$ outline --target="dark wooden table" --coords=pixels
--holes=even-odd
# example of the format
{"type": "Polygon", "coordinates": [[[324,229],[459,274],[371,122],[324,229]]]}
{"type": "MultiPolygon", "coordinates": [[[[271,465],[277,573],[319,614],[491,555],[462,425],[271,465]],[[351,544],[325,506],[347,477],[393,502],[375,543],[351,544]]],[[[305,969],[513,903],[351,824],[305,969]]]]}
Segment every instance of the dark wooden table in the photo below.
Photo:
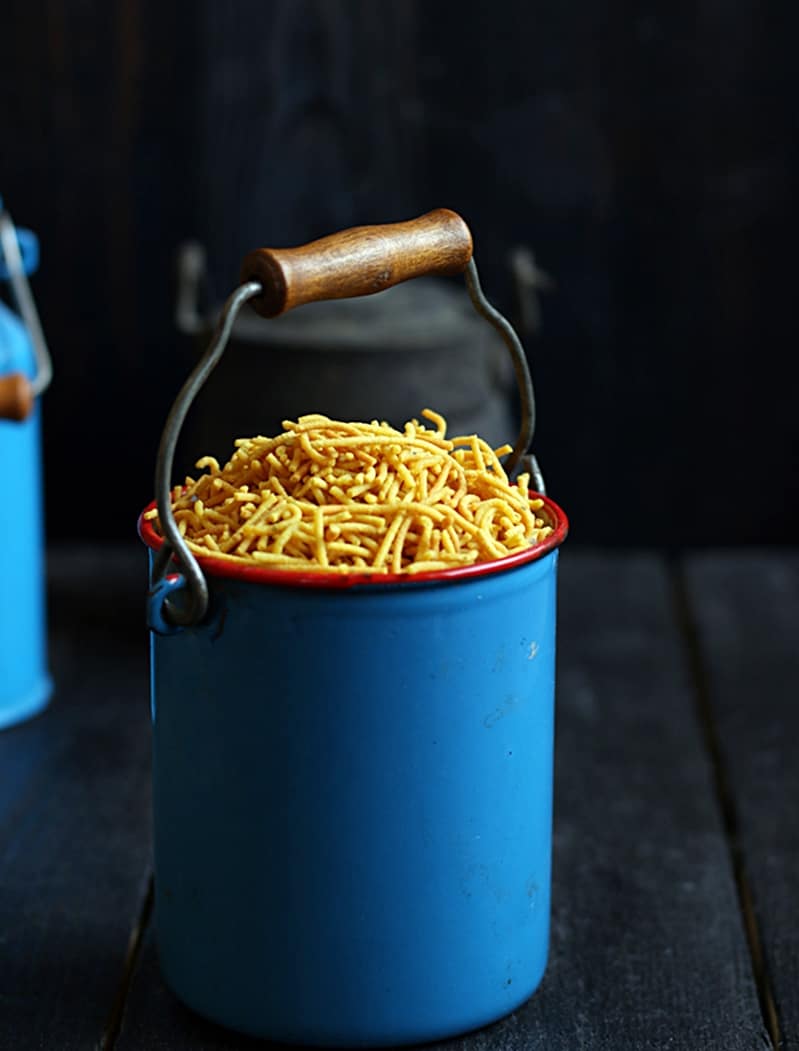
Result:
{"type": "MultiPolygon", "coordinates": [[[[791,757],[799,731],[799,552],[704,552],[669,561],[653,553],[588,552],[566,545],[561,560],[552,941],[549,969],[538,993],[512,1016],[490,1028],[437,1046],[467,1051],[611,1049],[712,1049],[799,1048],[799,769],[791,757]]],[[[58,691],[45,715],[0,734],[0,1049],[232,1050],[268,1046],[222,1031],[183,1008],[162,983],[152,937],[147,642],[143,626],[144,556],[137,550],[69,548],[50,551],[51,660],[58,691]]]]}

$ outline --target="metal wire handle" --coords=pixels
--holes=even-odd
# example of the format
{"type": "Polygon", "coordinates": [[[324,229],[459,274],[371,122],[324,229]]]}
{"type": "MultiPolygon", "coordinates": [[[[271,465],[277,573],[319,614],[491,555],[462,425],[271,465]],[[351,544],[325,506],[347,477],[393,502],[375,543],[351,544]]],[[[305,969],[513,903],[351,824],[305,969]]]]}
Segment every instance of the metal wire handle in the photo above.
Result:
{"type": "MultiPolygon", "coordinates": [[[[151,594],[162,584],[168,563],[174,555],[185,577],[185,586],[176,590],[188,592],[188,604],[182,598],[176,601],[164,590],[161,621],[167,626],[185,627],[201,622],[208,609],[209,597],[207,581],[198,562],[180,533],[172,511],[171,477],[175,451],[180,432],[190,407],[224,353],[237,315],[245,303],[261,294],[264,288],[259,281],[249,281],[236,289],[226,300],[209,346],[181,389],[167,418],[157,456],[155,482],[156,502],[164,543],[153,561],[150,583],[151,594]]],[[[535,458],[528,453],[535,429],[535,403],[532,381],[525,354],[516,332],[506,318],[489,303],[482,291],[473,257],[465,269],[465,279],[470,299],[477,313],[497,329],[511,354],[521,402],[521,419],[519,435],[505,468],[510,475],[524,460],[524,466],[532,475],[537,491],[544,493],[544,484],[535,458]]],[[[174,593],[176,589],[170,586],[169,592],[174,593]]]]}
{"type": "Polygon", "coordinates": [[[52,380],[52,363],[31,290],[26,276],[15,227],[10,215],[6,210],[0,210],[0,245],[7,264],[8,274],[15,301],[29,334],[34,351],[36,366],[36,375],[30,385],[32,395],[36,397],[43,393],[52,380]]]}
{"type": "Polygon", "coordinates": [[[497,329],[510,353],[516,378],[520,400],[521,414],[519,435],[505,467],[507,474],[512,475],[520,465],[531,475],[537,492],[545,494],[545,483],[535,456],[529,452],[535,432],[536,418],[535,398],[531,374],[524,349],[513,327],[502,314],[493,307],[483,294],[473,257],[465,270],[465,281],[471,301],[477,313],[497,329]]]}
{"type": "Polygon", "coordinates": [[[170,598],[164,598],[165,620],[177,625],[186,626],[199,622],[206,614],[208,606],[208,587],[200,566],[181,535],[172,512],[170,482],[175,450],[180,432],[191,404],[220,360],[227,345],[236,316],[246,302],[261,293],[263,287],[257,282],[249,282],[234,291],[225,303],[210,344],[180,391],[167,418],[157,456],[155,480],[156,501],[161,529],[165,537],[165,542],[153,564],[151,579],[151,589],[155,587],[163,576],[170,557],[174,554],[186,578],[190,599],[188,606],[178,605],[170,598]]]}

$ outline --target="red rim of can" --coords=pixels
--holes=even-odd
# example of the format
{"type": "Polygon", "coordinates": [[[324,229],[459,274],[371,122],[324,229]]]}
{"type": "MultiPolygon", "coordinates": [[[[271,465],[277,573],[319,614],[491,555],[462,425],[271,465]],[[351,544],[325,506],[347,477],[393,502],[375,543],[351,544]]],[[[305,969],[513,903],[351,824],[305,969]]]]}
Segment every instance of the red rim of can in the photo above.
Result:
{"type": "MultiPolygon", "coordinates": [[[[522,549],[502,558],[447,569],[413,574],[403,573],[346,573],[311,570],[279,569],[230,561],[193,553],[204,572],[212,576],[242,580],[257,583],[316,588],[349,588],[355,586],[459,581],[488,575],[539,560],[560,546],[567,537],[569,525],[565,512],[547,496],[531,492],[529,497],[544,501],[544,506],[536,513],[552,526],[552,533],[539,543],[522,549]]],[[[139,516],[137,527],[140,538],[148,548],[158,552],[165,540],[155,529],[151,520],[144,519],[145,514],[156,507],[153,500],[139,516]]]]}

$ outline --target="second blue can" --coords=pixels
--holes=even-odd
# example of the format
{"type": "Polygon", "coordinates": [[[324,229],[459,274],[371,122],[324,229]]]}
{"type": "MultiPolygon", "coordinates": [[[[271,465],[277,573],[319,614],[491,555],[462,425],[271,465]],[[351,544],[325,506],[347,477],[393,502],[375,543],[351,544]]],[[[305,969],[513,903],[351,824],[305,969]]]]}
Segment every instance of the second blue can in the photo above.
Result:
{"type": "MultiPolygon", "coordinates": [[[[0,490],[3,496],[0,512],[0,729],[10,727],[41,712],[48,704],[52,690],[47,655],[45,548],[41,448],[41,398],[36,396],[28,418],[0,419],[0,490]]],[[[40,369],[30,331],[21,316],[0,301],[0,379],[19,373],[32,383],[40,369]]],[[[37,268],[39,253],[38,240],[32,232],[15,228],[0,202],[0,221],[8,225],[18,248],[20,273],[27,276],[37,268]]],[[[10,267],[0,243],[0,279],[10,279],[10,267]]]]}
{"type": "MultiPolygon", "coordinates": [[[[545,502],[556,531],[527,561],[497,562],[428,580],[336,586],[274,583],[275,574],[202,560],[212,597],[211,614],[204,624],[166,636],[151,634],[157,940],[164,976],[184,1003],[221,1024],[271,1040],[330,1046],[378,1046],[440,1039],[487,1024],[512,1011],[534,992],[545,971],[549,932],[557,545],[566,534],[566,516],[549,500],[545,502]]],[[[140,533],[152,549],[160,540],[144,521],[140,533]]]]}

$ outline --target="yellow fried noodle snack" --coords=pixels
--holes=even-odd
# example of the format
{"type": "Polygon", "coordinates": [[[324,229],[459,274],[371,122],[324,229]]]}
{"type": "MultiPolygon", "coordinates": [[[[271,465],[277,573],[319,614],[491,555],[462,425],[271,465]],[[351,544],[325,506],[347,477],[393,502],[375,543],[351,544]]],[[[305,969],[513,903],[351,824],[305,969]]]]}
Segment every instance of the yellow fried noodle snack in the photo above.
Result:
{"type": "MultiPolygon", "coordinates": [[[[543,508],[543,500],[529,498],[527,474],[511,484],[498,458],[512,450],[508,445],[495,450],[475,435],[447,439],[445,418],[427,409],[421,415],[435,426],[431,429],[413,419],[400,432],[384,423],[345,423],[314,414],[283,422],[284,432],[274,438],[258,437],[236,440],[236,452],[224,467],[208,455],[195,464],[206,473],[173,489],[173,511],[179,528],[194,554],[275,568],[367,573],[417,573],[494,560],[542,541],[553,529],[535,513],[543,508]]],[[[157,520],[155,508],[145,516],[157,520]]]]}

